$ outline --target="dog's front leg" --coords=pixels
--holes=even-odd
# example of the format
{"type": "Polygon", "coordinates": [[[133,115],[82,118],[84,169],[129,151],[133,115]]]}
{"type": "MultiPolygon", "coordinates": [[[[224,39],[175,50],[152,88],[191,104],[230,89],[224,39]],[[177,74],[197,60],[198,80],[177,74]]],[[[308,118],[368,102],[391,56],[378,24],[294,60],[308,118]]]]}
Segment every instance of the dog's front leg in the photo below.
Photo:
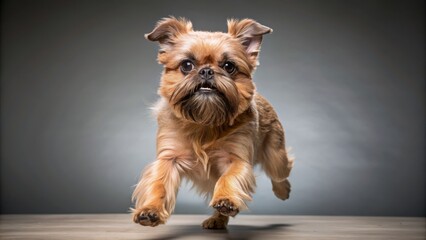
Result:
{"type": "Polygon", "coordinates": [[[174,160],[166,158],[159,158],[148,166],[145,170],[143,175],[140,181],[137,185],[133,194],[133,198],[135,201],[135,209],[133,209],[133,219],[135,222],[145,226],[156,226],[160,224],[164,224],[175,207],[176,197],[180,181],[179,173],[174,160]]]}
{"type": "Polygon", "coordinates": [[[251,156],[250,151],[241,146],[240,149],[230,153],[229,156],[229,166],[218,180],[215,186],[213,197],[210,206],[214,207],[219,213],[225,216],[230,216],[234,217],[241,209],[247,208],[245,201],[251,200],[251,195],[254,191],[255,185],[255,180],[252,165],[249,160],[251,156]]]}

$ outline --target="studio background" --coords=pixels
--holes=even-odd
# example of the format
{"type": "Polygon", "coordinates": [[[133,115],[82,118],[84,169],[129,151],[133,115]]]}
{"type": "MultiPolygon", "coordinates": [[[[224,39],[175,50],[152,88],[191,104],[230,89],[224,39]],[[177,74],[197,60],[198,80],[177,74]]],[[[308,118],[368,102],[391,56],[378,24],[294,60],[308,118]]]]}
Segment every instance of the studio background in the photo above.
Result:
{"type": "MultiPolygon", "coordinates": [[[[255,1],[41,1],[2,1],[1,12],[1,213],[125,213],[131,205],[130,197],[142,169],[155,158],[156,123],[148,108],[158,99],[156,93],[162,68],[156,61],[157,44],[144,40],[144,34],[151,31],[158,19],[171,15],[188,17],[196,30],[226,31],[226,18],[252,18],[274,29],[273,33],[264,37],[259,67],[254,76],[257,88],[274,106],[286,130],[287,143],[296,157],[295,166],[291,175],[292,191],[290,199],[282,203],[273,195],[269,181],[262,171],[256,171],[258,188],[248,214],[292,214],[425,216],[425,46],[424,1],[273,1],[269,0],[255,1]]],[[[210,213],[207,203],[184,183],[178,195],[176,213],[210,213]]]]}

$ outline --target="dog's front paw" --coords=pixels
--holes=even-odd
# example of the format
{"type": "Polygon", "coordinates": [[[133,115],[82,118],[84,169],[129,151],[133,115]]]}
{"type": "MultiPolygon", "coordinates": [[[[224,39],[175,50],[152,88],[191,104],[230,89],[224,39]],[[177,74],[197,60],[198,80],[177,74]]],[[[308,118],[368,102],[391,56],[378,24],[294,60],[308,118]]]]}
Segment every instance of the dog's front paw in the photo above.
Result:
{"type": "Polygon", "coordinates": [[[233,217],[239,213],[239,209],[230,199],[224,198],[223,199],[219,199],[218,201],[213,202],[212,206],[221,214],[225,216],[229,216],[233,217]]]}
{"type": "Polygon", "coordinates": [[[144,226],[149,226],[154,227],[160,224],[164,224],[165,220],[160,215],[158,210],[146,208],[141,208],[143,209],[135,209],[133,212],[133,221],[144,226]]]}

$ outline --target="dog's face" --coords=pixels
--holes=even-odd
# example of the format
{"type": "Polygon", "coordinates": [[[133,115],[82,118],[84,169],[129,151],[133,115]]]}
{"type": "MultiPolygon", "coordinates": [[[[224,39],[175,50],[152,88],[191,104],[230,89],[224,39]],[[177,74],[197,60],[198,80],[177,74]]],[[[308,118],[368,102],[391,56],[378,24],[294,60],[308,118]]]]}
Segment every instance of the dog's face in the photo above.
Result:
{"type": "Polygon", "coordinates": [[[250,105],[255,89],[251,76],[257,64],[257,59],[263,34],[270,33],[271,29],[249,19],[239,21],[233,20],[228,20],[228,33],[193,31],[191,22],[184,19],[166,18],[159,22],[153,31],[145,36],[149,40],[159,42],[161,48],[158,55],[158,61],[164,65],[164,69],[159,90],[159,94],[167,99],[176,116],[182,119],[202,125],[219,126],[225,124],[232,125],[236,117],[247,109],[250,105]]]}

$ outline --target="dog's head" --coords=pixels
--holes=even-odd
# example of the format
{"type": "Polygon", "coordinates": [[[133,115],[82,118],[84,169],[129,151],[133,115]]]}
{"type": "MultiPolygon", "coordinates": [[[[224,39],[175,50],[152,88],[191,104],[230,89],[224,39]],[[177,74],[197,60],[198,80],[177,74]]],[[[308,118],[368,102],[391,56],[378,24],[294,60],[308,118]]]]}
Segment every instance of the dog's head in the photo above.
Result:
{"type": "Polygon", "coordinates": [[[158,61],[164,65],[159,94],[167,99],[176,116],[181,119],[203,125],[218,126],[225,124],[232,124],[236,117],[247,109],[250,105],[255,89],[251,76],[257,64],[260,47],[263,35],[273,30],[250,19],[236,20],[228,20],[228,33],[193,31],[191,22],[184,19],[166,18],[158,22],[154,30],[145,36],[148,40],[160,42],[160,49],[158,55],[158,61]]]}

